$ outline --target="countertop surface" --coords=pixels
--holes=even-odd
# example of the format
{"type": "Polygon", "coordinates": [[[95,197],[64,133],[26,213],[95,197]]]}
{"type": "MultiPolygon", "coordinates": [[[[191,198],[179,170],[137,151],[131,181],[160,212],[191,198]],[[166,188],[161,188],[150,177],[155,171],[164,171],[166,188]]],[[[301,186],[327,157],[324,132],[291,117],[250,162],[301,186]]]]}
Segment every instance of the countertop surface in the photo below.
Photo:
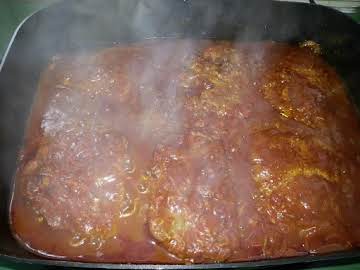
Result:
{"type": "MultiPolygon", "coordinates": [[[[61,0],[0,0],[0,60],[3,55],[14,32],[21,21],[34,12],[61,0]]],[[[360,6],[360,0],[350,1],[340,1],[330,0],[326,1],[314,0],[318,3],[329,5],[333,7],[338,8],[347,13],[360,23],[360,9],[356,6],[360,6]]],[[[22,264],[0,259],[0,270],[10,270],[27,269],[31,270],[36,269],[58,269],[55,267],[49,267],[37,265],[22,264]]],[[[360,270],[360,263],[355,264],[335,266],[316,268],[309,268],[307,269],[320,270],[360,270]]],[[[280,269],[294,269],[293,267],[283,267],[280,269]]],[[[310,2],[306,0],[298,0],[295,2],[310,2]]],[[[296,269],[301,269],[298,266],[296,269]]]]}

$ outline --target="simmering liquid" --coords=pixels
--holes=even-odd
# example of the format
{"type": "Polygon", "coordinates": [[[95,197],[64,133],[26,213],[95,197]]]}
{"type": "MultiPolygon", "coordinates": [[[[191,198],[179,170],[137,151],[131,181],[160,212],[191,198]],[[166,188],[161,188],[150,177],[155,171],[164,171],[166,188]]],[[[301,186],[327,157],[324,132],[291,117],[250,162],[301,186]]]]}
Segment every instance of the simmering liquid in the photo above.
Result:
{"type": "Polygon", "coordinates": [[[313,47],[288,45],[270,42],[248,43],[184,40],[155,40],[103,49],[95,52],[56,56],[42,75],[19,162],[11,208],[11,224],[14,235],[22,244],[35,253],[43,256],[81,261],[141,263],[168,263],[238,261],[304,255],[310,253],[323,253],[357,247],[360,242],[360,215],[356,215],[360,199],[360,125],[353,107],[347,98],[344,84],[334,70],[324,62],[313,47]]]}

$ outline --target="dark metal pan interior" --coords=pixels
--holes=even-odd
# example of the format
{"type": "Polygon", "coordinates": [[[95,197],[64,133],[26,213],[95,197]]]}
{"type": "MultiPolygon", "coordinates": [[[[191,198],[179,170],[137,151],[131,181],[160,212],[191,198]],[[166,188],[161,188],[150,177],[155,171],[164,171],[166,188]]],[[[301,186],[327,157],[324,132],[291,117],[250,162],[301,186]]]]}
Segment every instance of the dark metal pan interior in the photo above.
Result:
{"type": "Polygon", "coordinates": [[[137,265],[103,264],[68,262],[42,259],[22,249],[11,236],[8,224],[8,203],[11,187],[11,182],[16,166],[16,158],[21,145],[26,123],[37,87],[40,73],[51,57],[58,53],[63,52],[109,46],[115,43],[130,42],[152,38],[205,38],[246,41],[271,40],[288,42],[292,43],[309,39],[320,43],[327,61],[336,68],[347,84],[350,96],[359,109],[360,106],[360,26],[341,13],[321,6],[293,3],[256,0],[123,0],[96,1],[92,0],[73,0],[60,3],[33,15],[21,26],[13,41],[0,73],[0,199],[0,256],[23,262],[84,267],[127,268],[137,269],[190,268],[196,269],[213,268],[265,267],[288,264],[307,265],[319,265],[360,261],[360,250],[341,252],[326,255],[228,264],[194,265],[137,265]]]}

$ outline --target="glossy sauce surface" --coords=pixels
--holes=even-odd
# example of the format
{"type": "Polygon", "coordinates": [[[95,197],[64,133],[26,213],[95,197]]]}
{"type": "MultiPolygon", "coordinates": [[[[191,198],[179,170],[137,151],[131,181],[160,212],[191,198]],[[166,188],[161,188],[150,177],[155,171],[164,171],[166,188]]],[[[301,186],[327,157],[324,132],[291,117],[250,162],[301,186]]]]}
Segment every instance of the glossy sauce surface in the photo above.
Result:
{"type": "Polygon", "coordinates": [[[82,261],[150,263],[166,263],[238,261],[302,255],[348,249],[360,245],[360,216],[355,214],[360,200],[360,125],[354,108],[347,98],[344,84],[334,70],[322,60],[317,47],[310,42],[298,47],[271,42],[251,43],[235,43],[216,41],[175,40],[155,40],[119,46],[88,53],[56,56],[43,73],[20,158],[11,208],[11,223],[14,234],[21,243],[39,255],[82,261]]]}

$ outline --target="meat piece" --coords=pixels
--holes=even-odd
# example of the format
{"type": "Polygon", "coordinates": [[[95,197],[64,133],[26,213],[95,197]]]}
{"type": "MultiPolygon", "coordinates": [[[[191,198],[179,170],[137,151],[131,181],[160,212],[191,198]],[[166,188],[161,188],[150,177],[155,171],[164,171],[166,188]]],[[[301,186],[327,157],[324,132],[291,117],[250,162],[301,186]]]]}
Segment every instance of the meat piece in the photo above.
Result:
{"type": "Polygon", "coordinates": [[[285,48],[280,47],[268,52],[273,55],[265,65],[266,70],[260,89],[265,99],[283,116],[300,122],[312,127],[323,127],[330,121],[329,108],[328,102],[334,95],[342,98],[344,104],[344,86],[333,69],[323,63],[322,59],[306,49],[293,48],[289,47],[285,48]]]}
{"type": "Polygon", "coordinates": [[[342,192],[342,187],[348,184],[348,165],[344,160],[341,152],[335,151],[332,144],[322,138],[308,133],[301,126],[289,125],[284,121],[280,120],[253,134],[251,148],[251,159],[253,179],[258,187],[258,192],[255,197],[259,212],[268,217],[270,223],[277,225],[282,234],[292,236],[287,238],[287,246],[294,248],[303,246],[307,252],[315,252],[328,249],[344,249],[350,246],[350,238],[346,228],[343,224],[344,219],[342,206],[348,194],[342,192]]]}
{"type": "Polygon", "coordinates": [[[184,79],[181,83],[185,89],[186,94],[190,96],[187,105],[193,112],[198,114],[205,113],[212,113],[219,117],[223,117],[233,113],[236,106],[243,103],[249,89],[251,78],[249,71],[246,67],[247,61],[243,51],[238,49],[232,43],[224,42],[206,47],[193,61],[189,68],[184,74],[184,79]]]}
{"type": "Polygon", "coordinates": [[[182,94],[178,82],[184,67],[189,61],[187,56],[193,52],[193,43],[184,41],[177,44],[164,42],[160,50],[155,46],[148,45],[110,48],[91,54],[58,57],[54,59],[44,76],[42,86],[52,89],[41,125],[46,135],[54,135],[57,131],[72,130],[76,127],[80,129],[90,129],[94,130],[115,129],[129,136],[137,135],[139,140],[156,143],[165,140],[170,140],[172,133],[180,132],[182,125],[182,94]]]}
{"type": "MultiPolygon", "coordinates": [[[[215,43],[205,44],[203,48],[193,58],[191,64],[185,69],[180,82],[186,97],[184,100],[184,113],[187,119],[186,123],[191,129],[200,130],[213,137],[218,139],[226,137],[228,132],[235,121],[239,120],[244,122],[251,121],[251,116],[254,111],[259,110],[264,112],[273,109],[267,104],[259,99],[262,97],[257,93],[256,83],[261,76],[259,63],[263,62],[263,51],[255,49],[257,45],[250,46],[246,44],[236,44],[229,42],[224,41],[215,43]]],[[[264,45],[261,49],[268,46],[264,45]]]]}
{"type": "Polygon", "coordinates": [[[46,81],[53,87],[59,89],[67,89],[70,91],[76,91],[94,99],[99,96],[105,98],[116,100],[116,104],[121,104],[136,105],[136,98],[138,93],[136,90],[137,85],[136,80],[128,70],[130,66],[141,66],[143,62],[141,51],[127,47],[119,47],[99,51],[95,53],[87,53],[54,57],[52,62],[49,67],[46,74],[51,80],[46,81]],[[118,65],[116,61],[121,61],[124,65],[118,65]],[[117,55],[113,58],[111,55],[117,55]]]}
{"type": "Polygon", "coordinates": [[[66,132],[83,132],[108,130],[114,127],[115,123],[120,123],[125,127],[129,121],[135,121],[136,113],[140,110],[139,89],[136,83],[136,79],[128,72],[127,67],[134,65],[141,66],[141,59],[139,55],[135,54],[136,50],[128,49],[122,47],[100,51],[93,54],[83,54],[71,56],[67,56],[55,57],[49,67],[43,75],[40,87],[48,90],[43,98],[48,100],[45,106],[41,123],[41,127],[45,135],[52,136],[66,132]],[[114,64],[114,60],[122,61],[123,65],[114,64]],[[109,57],[113,54],[117,54],[116,60],[109,57]],[[133,57],[129,57],[129,53],[133,53],[133,57]]]}
{"type": "Polygon", "coordinates": [[[21,172],[20,179],[24,197],[38,217],[39,222],[46,223],[55,230],[64,230],[70,232],[72,237],[67,245],[76,247],[80,245],[92,245],[98,248],[108,239],[121,233],[119,226],[120,219],[133,214],[136,209],[136,198],[132,194],[130,185],[135,168],[129,150],[128,142],[125,137],[118,134],[107,133],[95,134],[90,134],[74,136],[64,134],[55,138],[43,138],[40,142],[34,157],[27,162],[21,172]]]}
{"type": "Polygon", "coordinates": [[[202,133],[191,133],[179,147],[175,148],[163,147],[155,154],[154,173],[154,193],[151,203],[149,217],[149,228],[153,237],[170,252],[181,258],[194,262],[211,261],[222,261],[229,257],[236,244],[237,227],[236,222],[236,199],[233,192],[228,170],[225,152],[221,141],[213,140],[202,133]]]}

